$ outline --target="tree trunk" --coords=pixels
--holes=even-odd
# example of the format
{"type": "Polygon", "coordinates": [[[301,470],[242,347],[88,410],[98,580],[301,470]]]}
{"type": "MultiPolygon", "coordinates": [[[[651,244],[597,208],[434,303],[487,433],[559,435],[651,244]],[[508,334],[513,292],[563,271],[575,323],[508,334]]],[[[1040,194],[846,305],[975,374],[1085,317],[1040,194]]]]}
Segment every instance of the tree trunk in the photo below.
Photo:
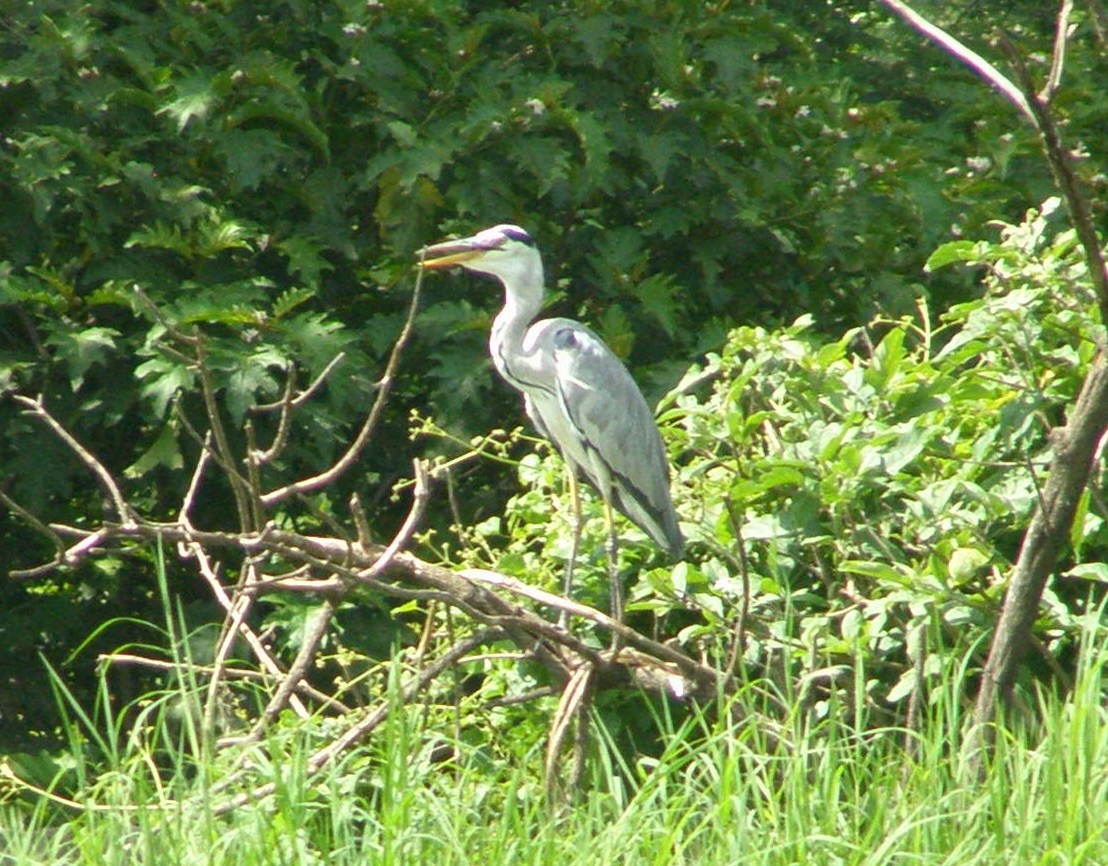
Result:
{"type": "Polygon", "coordinates": [[[1108,428],[1108,364],[1102,351],[1093,363],[1066,426],[1054,431],[1054,460],[1036,511],[1027,529],[1002,607],[983,674],[974,714],[977,730],[974,743],[994,717],[998,698],[1008,699],[1019,665],[1025,656],[1043,590],[1070,532],[1080,499],[1088,483],[1099,443],[1108,428]]]}

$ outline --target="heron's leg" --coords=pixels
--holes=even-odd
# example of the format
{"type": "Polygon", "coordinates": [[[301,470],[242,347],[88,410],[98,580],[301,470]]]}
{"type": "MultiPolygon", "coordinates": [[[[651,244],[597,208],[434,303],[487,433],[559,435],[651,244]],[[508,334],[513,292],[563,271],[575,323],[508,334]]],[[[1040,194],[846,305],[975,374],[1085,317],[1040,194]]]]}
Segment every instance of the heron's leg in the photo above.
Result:
{"type": "MultiPolygon", "coordinates": [[[[582,528],[581,509],[579,483],[573,468],[567,465],[568,483],[571,499],[571,514],[570,518],[571,538],[571,546],[569,555],[567,560],[563,584],[563,597],[569,599],[572,591],[572,584],[580,543],[582,528]]],[[[565,629],[568,625],[568,613],[564,610],[559,614],[558,625],[565,629]]]]}
{"type": "MultiPolygon", "coordinates": [[[[623,594],[618,565],[618,544],[615,521],[612,507],[609,501],[605,500],[605,511],[608,531],[607,544],[608,572],[609,579],[611,616],[617,623],[623,625],[623,594]]],[[[611,646],[611,652],[616,653],[621,647],[621,639],[619,633],[613,632],[611,646]]]]}

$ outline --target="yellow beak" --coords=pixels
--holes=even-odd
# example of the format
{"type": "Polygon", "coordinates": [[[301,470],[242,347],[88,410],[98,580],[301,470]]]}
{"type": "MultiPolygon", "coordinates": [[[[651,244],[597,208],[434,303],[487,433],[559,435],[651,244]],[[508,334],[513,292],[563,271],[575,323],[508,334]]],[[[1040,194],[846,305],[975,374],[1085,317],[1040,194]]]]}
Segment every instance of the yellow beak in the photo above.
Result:
{"type": "Polygon", "coordinates": [[[457,245],[452,244],[441,244],[426,248],[422,251],[423,257],[418,264],[422,269],[439,269],[461,264],[479,255],[481,250],[470,247],[452,252],[440,249],[448,246],[453,247],[457,245]]]}
{"type": "Polygon", "coordinates": [[[447,241],[424,247],[418,252],[419,260],[419,266],[424,269],[440,269],[462,264],[500,245],[503,239],[496,239],[492,242],[487,240],[479,241],[476,236],[467,238],[447,241]]]}

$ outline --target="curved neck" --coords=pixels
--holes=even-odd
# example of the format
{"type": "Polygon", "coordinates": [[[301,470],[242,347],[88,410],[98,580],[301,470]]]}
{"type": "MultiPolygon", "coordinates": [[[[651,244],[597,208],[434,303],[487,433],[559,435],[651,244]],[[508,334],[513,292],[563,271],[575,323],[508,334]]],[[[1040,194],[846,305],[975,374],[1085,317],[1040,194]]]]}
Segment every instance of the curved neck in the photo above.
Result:
{"type": "Polygon", "coordinates": [[[544,290],[542,260],[537,253],[510,274],[497,274],[505,290],[505,305],[493,322],[489,344],[491,357],[500,375],[517,388],[524,390],[542,374],[540,360],[534,350],[525,346],[525,338],[529,325],[541,309],[544,290]]]}

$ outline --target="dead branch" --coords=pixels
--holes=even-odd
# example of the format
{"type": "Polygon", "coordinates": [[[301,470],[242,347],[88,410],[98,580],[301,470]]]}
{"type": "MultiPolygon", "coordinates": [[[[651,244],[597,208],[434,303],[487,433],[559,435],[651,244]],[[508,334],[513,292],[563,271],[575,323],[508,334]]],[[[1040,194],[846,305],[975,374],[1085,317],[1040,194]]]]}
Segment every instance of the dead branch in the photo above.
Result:
{"type": "Polygon", "coordinates": [[[1071,27],[1069,20],[1073,10],[1072,0],[1063,0],[1059,13],[1056,26],[1051,68],[1044,84],[1037,95],[1037,100],[1045,104],[1049,104],[1060,86],[1063,74],[1066,50],[1071,33],[1071,27]]]}
{"type": "Polygon", "coordinates": [[[1016,73],[1020,86],[1024,88],[1039,130],[1042,144],[1052,174],[1065,202],[1086,259],[1089,275],[1096,295],[1102,322],[1108,322],[1108,273],[1090,203],[1073,167],[1073,155],[1064,145],[1059,127],[1048,105],[1035,95],[1035,87],[1025,63],[1014,45],[1004,37],[1001,45],[1016,73]]]}
{"type": "MultiPolygon", "coordinates": [[[[491,571],[455,571],[428,563],[405,551],[429,504],[431,471],[423,460],[414,463],[412,504],[402,525],[387,545],[372,543],[361,509],[353,505],[358,541],[335,523],[325,523],[335,535],[303,535],[264,521],[267,507],[323,487],[351,467],[375,431],[418,312],[420,273],[403,328],[389,356],[373,405],[356,437],[336,463],[318,475],[263,494],[261,466],[275,458],[288,441],[294,414],[337,365],[338,357],[302,392],[296,393],[295,373],[290,367],[280,401],[261,410],[279,412],[278,429],[268,449],[259,449],[248,421],[245,459],[234,454],[207,359],[203,334],[182,334],[138,291],[176,346],[163,346],[197,371],[207,430],[197,430],[177,407],[181,427],[201,448],[175,521],[148,520],[131,507],[112,474],[33,399],[16,397],[67,443],[107,490],[119,519],[90,528],[31,521],[55,543],[56,554],[36,575],[79,560],[108,546],[175,545],[180,559],[191,561],[225,614],[212,665],[193,669],[207,678],[202,724],[205,741],[213,737],[219,696],[228,680],[248,677],[230,661],[236,641],[244,641],[261,669],[252,677],[271,690],[269,702],[248,734],[219,740],[219,746],[257,742],[286,705],[302,718],[310,716],[309,700],[330,709],[344,705],[312,688],[306,678],[339,604],[356,590],[426,604],[425,610],[461,611],[481,631],[458,640],[433,634],[431,613],[416,671],[402,687],[399,703],[391,695],[310,760],[308,774],[315,773],[446,671],[463,663],[476,647],[507,640],[545,670],[551,684],[520,698],[527,701],[546,693],[563,692],[562,711],[551,731],[550,760],[555,761],[575,724],[577,732],[571,780],[581,772],[591,695],[602,689],[634,687],[684,700],[713,701],[729,688],[719,673],[675,648],[650,639],[594,609],[491,571]],[[321,598],[320,610],[287,672],[250,625],[249,616],[259,598],[272,592],[312,592],[321,598]],[[206,531],[193,525],[192,512],[201,487],[213,467],[228,478],[237,508],[238,531],[206,531]],[[536,614],[535,604],[583,618],[620,637],[624,650],[603,653],[569,630],[536,614]],[[445,642],[451,649],[434,654],[445,642]],[[232,586],[227,575],[238,574],[232,586]]],[[[268,794],[263,785],[220,806],[224,810],[268,794]]],[[[157,660],[118,656],[116,662],[158,666],[157,660]]],[[[220,781],[219,791],[239,783],[245,768],[220,781]]],[[[244,768],[248,753],[243,751],[238,765],[244,768]]]]}
{"type": "Polygon", "coordinates": [[[558,802],[560,792],[576,790],[584,767],[584,745],[587,738],[588,714],[592,701],[592,687],[595,670],[592,666],[583,666],[576,671],[565,688],[551,724],[544,764],[544,772],[547,800],[552,803],[558,802]],[[577,730],[573,759],[569,775],[563,787],[560,756],[566,739],[575,722],[577,730]]]}
{"type": "MultiPolygon", "coordinates": [[[[234,631],[246,641],[262,666],[270,675],[283,678],[284,672],[260,639],[245,621],[246,610],[252,599],[248,596],[238,595],[234,598],[228,595],[216,573],[216,568],[212,565],[208,551],[203,545],[196,542],[191,531],[185,531],[177,541],[187,545],[199,565],[200,571],[216,599],[226,611],[234,631]]],[[[295,712],[302,718],[307,718],[309,713],[304,704],[294,696],[289,700],[295,712]]]]}
{"type": "Polygon", "coordinates": [[[314,662],[318,648],[330,624],[336,609],[333,599],[325,597],[321,606],[307,628],[297,655],[287,674],[274,694],[246,740],[254,743],[262,738],[267,728],[290,701],[300,683],[304,679],[314,662]]]}
{"type": "Polygon", "coordinates": [[[346,356],[346,352],[339,352],[304,390],[296,393],[296,365],[290,361],[286,368],[286,381],[281,400],[275,403],[261,404],[251,409],[256,413],[279,411],[278,428],[269,447],[265,450],[253,449],[248,453],[248,458],[256,467],[271,462],[282,451],[288,440],[292,427],[293,412],[308,401],[322,386],[331,373],[346,356]]]}
{"type": "MultiPolygon", "coordinates": [[[[327,746],[315,752],[307,761],[306,772],[309,777],[314,776],[370,733],[387,719],[389,715],[411,701],[425,688],[439,676],[476,647],[497,640],[500,636],[497,629],[489,629],[478,633],[457,643],[432,664],[421,670],[401,687],[397,701],[390,696],[380,702],[376,707],[327,746]]],[[[212,814],[220,815],[272,795],[276,790],[276,783],[267,783],[212,807],[212,814]]]]}
{"type": "Polygon", "coordinates": [[[421,269],[417,274],[406,319],[390,353],[383,375],[377,384],[377,396],[359,432],[345,453],[328,469],[316,475],[263,494],[260,498],[261,504],[268,507],[283,501],[293,496],[321,489],[331,483],[351,467],[370,439],[381,417],[398,369],[401,356],[410,339],[418,311],[423,274],[421,269]]]}
{"type": "Polygon", "coordinates": [[[962,62],[1000,93],[1022,113],[1028,120],[1035,121],[1034,115],[1024,93],[1011,81],[987,60],[951,35],[926,19],[901,0],[880,0],[885,5],[909,24],[913,28],[938,45],[949,54],[962,62]]]}
{"type": "Polygon", "coordinates": [[[46,409],[41,396],[35,400],[15,393],[12,398],[20,404],[26,407],[29,413],[43,421],[70,449],[93,474],[107,493],[119,518],[125,525],[133,522],[134,517],[119,487],[111,474],[103,464],[89,451],[58,421],[46,409]]]}

